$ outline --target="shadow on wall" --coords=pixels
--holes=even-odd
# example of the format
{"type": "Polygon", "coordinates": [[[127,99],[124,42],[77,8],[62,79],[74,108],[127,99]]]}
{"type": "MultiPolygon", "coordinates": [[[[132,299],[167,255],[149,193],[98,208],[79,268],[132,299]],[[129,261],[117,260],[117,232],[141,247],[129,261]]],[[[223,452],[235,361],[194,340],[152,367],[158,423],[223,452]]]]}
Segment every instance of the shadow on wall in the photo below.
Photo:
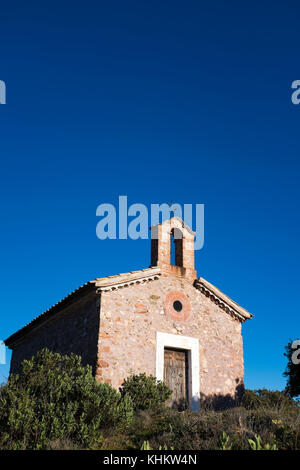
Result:
{"type": "Polygon", "coordinates": [[[236,383],[237,383],[234,395],[226,394],[228,395],[216,394],[207,396],[201,393],[200,405],[201,407],[208,408],[219,411],[235,407],[240,405],[242,401],[244,394],[245,388],[243,382],[240,381],[240,379],[236,379],[236,383]]]}
{"type": "Polygon", "coordinates": [[[171,408],[174,409],[178,411],[183,411],[188,409],[189,407],[188,401],[186,399],[182,398],[180,400],[174,401],[172,403],[171,408]]]}

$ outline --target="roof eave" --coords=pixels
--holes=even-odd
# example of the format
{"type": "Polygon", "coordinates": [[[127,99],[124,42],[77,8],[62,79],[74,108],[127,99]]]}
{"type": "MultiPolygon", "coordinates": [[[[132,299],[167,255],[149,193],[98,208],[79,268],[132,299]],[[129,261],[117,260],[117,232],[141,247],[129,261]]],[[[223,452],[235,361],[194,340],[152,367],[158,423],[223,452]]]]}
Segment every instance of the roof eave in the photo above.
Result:
{"type": "Polygon", "coordinates": [[[5,345],[12,349],[16,343],[33,330],[39,327],[53,318],[60,312],[71,305],[87,293],[94,291],[96,293],[101,291],[110,290],[152,279],[156,279],[160,274],[160,267],[151,267],[148,268],[108,277],[95,279],[84,284],[61,300],[20,329],[7,338],[4,342],[5,345]]]}
{"type": "Polygon", "coordinates": [[[230,298],[216,287],[201,277],[194,281],[194,285],[198,290],[202,292],[213,301],[241,322],[245,322],[246,320],[251,319],[253,315],[230,298]]]}
{"type": "Polygon", "coordinates": [[[95,290],[95,285],[94,281],[90,281],[80,287],[69,294],[64,298],[42,313],[37,317],[4,340],[4,344],[11,349],[13,348],[14,344],[34,329],[40,326],[51,319],[62,310],[66,308],[72,304],[84,295],[95,290]]]}

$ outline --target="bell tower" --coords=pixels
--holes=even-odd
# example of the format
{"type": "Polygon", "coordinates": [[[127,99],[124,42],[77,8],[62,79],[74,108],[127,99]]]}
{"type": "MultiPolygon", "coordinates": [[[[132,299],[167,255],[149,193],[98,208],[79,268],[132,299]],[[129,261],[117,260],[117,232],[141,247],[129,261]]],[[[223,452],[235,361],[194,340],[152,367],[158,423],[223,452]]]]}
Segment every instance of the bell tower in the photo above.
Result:
{"type": "Polygon", "coordinates": [[[194,242],[195,234],[179,217],[175,217],[166,220],[160,224],[151,227],[151,266],[159,266],[163,272],[176,275],[187,279],[193,282],[197,277],[197,273],[195,269],[194,254],[194,242]],[[174,257],[172,255],[174,251],[174,257]]]}

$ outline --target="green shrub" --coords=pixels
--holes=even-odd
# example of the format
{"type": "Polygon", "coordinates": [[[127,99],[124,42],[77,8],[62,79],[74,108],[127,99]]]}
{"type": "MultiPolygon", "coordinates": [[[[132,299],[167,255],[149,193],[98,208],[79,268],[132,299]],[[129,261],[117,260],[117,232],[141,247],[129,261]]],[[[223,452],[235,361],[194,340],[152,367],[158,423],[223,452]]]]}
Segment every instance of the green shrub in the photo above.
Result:
{"type": "Polygon", "coordinates": [[[179,412],[162,405],[171,397],[171,390],[152,376],[148,377],[144,374],[134,375],[125,380],[119,393],[108,384],[98,384],[93,376],[91,368],[82,366],[80,357],[74,355],[64,356],[43,349],[36,357],[22,363],[22,372],[18,375],[12,375],[7,384],[0,388],[0,449],[76,449],[91,448],[114,449],[167,449],[186,450],[227,449],[238,450],[259,449],[300,450],[300,405],[281,392],[271,392],[267,390],[246,391],[243,406],[218,411],[202,407],[199,413],[188,411],[179,412]]]}
{"type": "Polygon", "coordinates": [[[131,397],[127,394],[123,395],[125,396],[121,396],[121,399],[118,397],[117,405],[116,405],[114,413],[114,424],[120,424],[121,426],[126,425],[124,426],[129,426],[132,422],[134,415],[134,409],[131,397]]]}
{"type": "MultiPolygon", "coordinates": [[[[149,441],[144,441],[141,447],[141,450],[155,450],[150,446],[149,441]]],[[[158,450],[169,450],[165,444],[162,448],[162,446],[159,446],[158,450]]],[[[170,450],[174,450],[172,447],[170,450]]]]}
{"type": "Polygon", "coordinates": [[[120,394],[108,384],[98,384],[93,376],[91,366],[82,366],[80,357],[73,354],[69,356],[62,356],[44,349],[31,359],[23,361],[21,374],[10,376],[8,383],[0,389],[0,448],[11,449],[40,449],[47,448],[48,443],[63,439],[85,448],[100,447],[102,439],[102,429],[111,426],[116,426],[130,424],[133,416],[133,407],[129,396],[122,398],[120,394]]]}
{"type": "Polygon", "coordinates": [[[157,381],[153,375],[148,376],[144,373],[137,375],[132,375],[125,380],[124,381],[120,390],[122,397],[128,395],[131,397],[135,410],[143,410],[160,407],[171,397],[172,392],[162,381],[157,381]]]}
{"type": "Polygon", "coordinates": [[[285,393],[280,391],[272,391],[264,389],[260,389],[258,390],[245,390],[243,401],[243,406],[247,409],[256,409],[263,408],[270,409],[270,408],[279,410],[280,409],[287,411],[297,409],[297,403],[285,393]]]}
{"type": "Polygon", "coordinates": [[[199,413],[195,413],[188,410],[180,413],[168,408],[163,408],[159,411],[149,410],[136,413],[133,423],[127,431],[127,446],[133,448],[140,449],[144,441],[148,441],[152,449],[157,449],[161,446],[178,450],[212,450],[216,449],[249,450],[249,440],[256,442],[255,436],[259,434],[263,447],[271,449],[300,449],[300,406],[290,407],[294,410],[286,413],[276,402],[267,409],[265,405],[249,410],[242,406],[220,411],[201,409],[199,413]]]}
{"type": "Polygon", "coordinates": [[[288,424],[283,424],[282,420],[273,420],[273,426],[275,438],[279,449],[292,450],[296,450],[300,448],[300,413],[296,422],[291,422],[288,424]]]}
{"type": "Polygon", "coordinates": [[[265,443],[263,446],[261,438],[259,435],[255,435],[254,438],[255,439],[248,439],[249,446],[251,450],[278,450],[276,443],[265,443]]]}
{"type": "Polygon", "coordinates": [[[230,438],[225,431],[223,431],[219,439],[219,446],[220,450],[232,450],[232,445],[230,442],[230,438]]]}

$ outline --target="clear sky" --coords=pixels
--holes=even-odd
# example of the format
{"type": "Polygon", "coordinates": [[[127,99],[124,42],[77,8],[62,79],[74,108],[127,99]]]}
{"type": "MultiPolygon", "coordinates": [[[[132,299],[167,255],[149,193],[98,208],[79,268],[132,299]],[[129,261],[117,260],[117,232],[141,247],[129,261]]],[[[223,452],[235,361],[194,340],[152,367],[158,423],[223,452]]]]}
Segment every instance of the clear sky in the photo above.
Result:
{"type": "MultiPolygon", "coordinates": [[[[119,195],[127,195],[129,204],[137,202],[147,204],[169,202],[205,204],[205,246],[195,255],[198,274],[214,284],[256,316],[243,325],[246,387],[282,389],[286,383],[282,376],[285,366],[284,347],[290,338],[299,337],[299,193],[300,107],[291,103],[291,82],[300,78],[300,54],[299,1],[279,0],[252,2],[228,1],[89,1],[7,2],[1,6],[1,48],[0,77],[7,85],[7,105],[0,105],[1,279],[1,340],[5,338],[73,290],[90,279],[148,267],[150,263],[150,245],[148,240],[99,241],[96,236],[96,207],[102,203],[117,204],[119,195]]],[[[0,365],[1,380],[8,375],[8,365],[0,365]]]]}

